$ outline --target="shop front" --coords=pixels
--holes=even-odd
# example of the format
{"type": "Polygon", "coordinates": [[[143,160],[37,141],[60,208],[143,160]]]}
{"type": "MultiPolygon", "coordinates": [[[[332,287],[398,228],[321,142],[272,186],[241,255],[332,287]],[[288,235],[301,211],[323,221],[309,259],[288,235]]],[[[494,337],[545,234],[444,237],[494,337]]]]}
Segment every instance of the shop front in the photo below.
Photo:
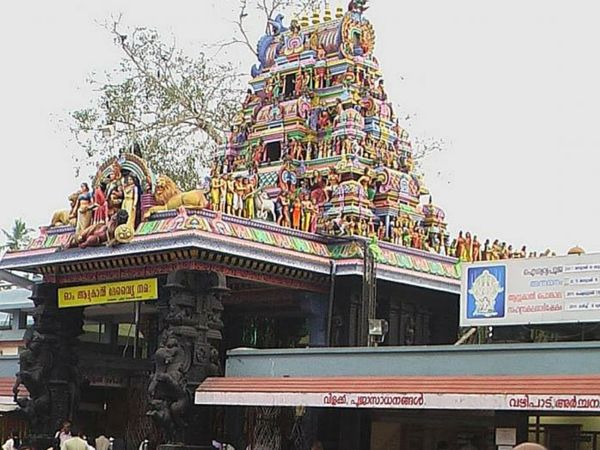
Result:
{"type": "Polygon", "coordinates": [[[307,408],[320,419],[310,432],[316,439],[328,441],[329,448],[346,448],[341,443],[343,434],[354,434],[354,441],[361,444],[352,448],[374,450],[394,448],[416,450],[434,448],[461,448],[492,449],[504,446],[511,446],[529,439],[554,447],[574,449],[596,449],[594,430],[598,430],[592,416],[600,412],[600,377],[557,377],[547,376],[527,377],[441,377],[383,377],[301,378],[267,379],[261,378],[207,380],[201,385],[196,397],[197,404],[242,405],[248,407],[307,408]],[[332,432],[332,424],[337,424],[338,436],[332,432]],[[531,425],[532,418],[541,421],[531,425]],[[572,442],[566,448],[563,444],[567,441],[572,442]]]}
{"type": "Polygon", "coordinates": [[[400,348],[275,350],[271,351],[239,350],[229,352],[226,377],[205,379],[196,393],[196,405],[225,405],[229,418],[225,435],[237,446],[263,448],[265,442],[279,439],[282,448],[299,435],[306,441],[320,440],[326,449],[381,450],[385,449],[410,450],[446,449],[467,450],[508,450],[518,443],[530,440],[545,444],[550,448],[596,450],[597,428],[595,418],[600,411],[600,376],[585,373],[598,373],[594,363],[581,364],[589,355],[600,351],[598,344],[587,343],[578,348],[575,344],[400,348]],[[569,365],[548,370],[548,360],[562,359],[569,365]]]}

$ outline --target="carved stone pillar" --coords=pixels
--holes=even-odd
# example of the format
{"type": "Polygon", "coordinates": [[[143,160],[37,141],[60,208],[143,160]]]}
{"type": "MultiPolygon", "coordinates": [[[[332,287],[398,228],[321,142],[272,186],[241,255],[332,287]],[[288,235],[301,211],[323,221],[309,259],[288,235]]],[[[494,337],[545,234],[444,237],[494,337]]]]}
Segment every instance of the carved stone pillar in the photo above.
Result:
{"type": "Polygon", "coordinates": [[[400,312],[401,308],[398,302],[390,299],[389,310],[389,336],[388,341],[390,346],[396,346],[400,344],[399,340],[400,326],[400,312]]]}
{"type": "Polygon", "coordinates": [[[352,293],[350,297],[349,315],[348,328],[349,328],[348,333],[348,346],[354,346],[358,345],[359,338],[358,334],[359,330],[360,310],[361,303],[361,299],[360,295],[356,293],[352,293]]]}
{"type": "Polygon", "coordinates": [[[55,431],[63,420],[72,420],[77,411],[80,395],[80,389],[82,378],[78,368],[79,361],[77,353],[78,336],[82,333],[83,317],[83,308],[58,309],[56,286],[43,283],[34,285],[31,298],[35,303],[34,323],[25,333],[25,349],[20,355],[20,366],[13,390],[16,402],[21,412],[30,422],[32,440],[42,445],[52,440],[55,431]],[[20,386],[24,386],[30,394],[27,398],[19,396],[20,386]]]}
{"type": "Polygon", "coordinates": [[[307,315],[309,332],[309,345],[313,347],[323,347],[327,345],[328,302],[328,296],[311,293],[309,294],[304,294],[302,300],[303,309],[307,315]]]}
{"type": "Polygon", "coordinates": [[[162,429],[169,444],[181,444],[185,442],[185,436],[195,391],[199,384],[208,376],[216,376],[220,374],[218,346],[222,337],[223,323],[221,319],[222,309],[221,297],[227,290],[224,276],[211,272],[179,271],[170,274],[164,287],[167,295],[159,300],[159,325],[160,331],[158,348],[154,355],[155,371],[151,378],[149,389],[149,414],[162,429]]]}
{"type": "Polygon", "coordinates": [[[421,329],[420,336],[420,345],[429,345],[431,342],[431,312],[425,308],[419,309],[420,321],[419,319],[421,329]]]}

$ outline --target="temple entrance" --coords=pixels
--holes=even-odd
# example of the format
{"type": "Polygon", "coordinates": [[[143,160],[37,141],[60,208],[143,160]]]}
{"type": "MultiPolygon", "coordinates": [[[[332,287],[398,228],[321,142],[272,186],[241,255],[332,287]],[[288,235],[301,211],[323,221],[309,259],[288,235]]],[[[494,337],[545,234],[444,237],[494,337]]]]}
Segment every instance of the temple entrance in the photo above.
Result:
{"type": "Polygon", "coordinates": [[[79,409],[75,422],[87,436],[95,438],[101,435],[114,438],[114,449],[136,449],[144,439],[154,442],[159,441],[160,435],[149,416],[145,416],[148,409],[147,395],[149,378],[153,370],[151,358],[157,348],[158,318],[158,301],[154,301],[85,307],[84,314],[83,334],[79,338],[80,368],[84,381],[82,385],[79,409]]]}
{"type": "Polygon", "coordinates": [[[31,417],[34,432],[40,446],[51,440],[60,422],[69,419],[91,439],[102,435],[113,438],[115,449],[137,449],[142,441],[148,440],[151,447],[163,442],[180,442],[191,439],[202,446],[218,438],[223,420],[204,410],[192,407],[193,392],[205,378],[223,375],[222,358],[227,349],[243,346],[288,348],[326,345],[328,297],[324,292],[307,291],[300,287],[277,287],[267,281],[262,282],[233,277],[229,278],[215,272],[182,270],[150,278],[60,287],[50,284],[37,285],[33,298],[36,303],[35,322],[21,362],[21,380],[31,397],[20,396],[23,412],[31,417]],[[32,383],[31,370],[39,370],[50,375],[32,383]],[[224,321],[231,331],[223,343],[224,321]],[[201,429],[206,430],[198,438],[194,433],[201,429]],[[110,300],[112,294],[120,296],[118,301],[110,300]],[[123,295],[131,295],[133,299],[123,301],[123,295]],[[62,399],[55,410],[55,398],[62,399]]]}

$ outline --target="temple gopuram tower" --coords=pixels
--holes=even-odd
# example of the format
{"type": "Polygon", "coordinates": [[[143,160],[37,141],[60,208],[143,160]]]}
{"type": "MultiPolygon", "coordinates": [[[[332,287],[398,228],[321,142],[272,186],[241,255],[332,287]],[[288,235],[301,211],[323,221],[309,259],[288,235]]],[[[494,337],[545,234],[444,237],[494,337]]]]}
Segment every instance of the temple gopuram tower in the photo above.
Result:
{"type": "MultiPolygon", "coordinates": [[[[194,404],[195,392],[205,379],[223,376],[226,352],[239,347],[290,349],[295,348],[423,345],[452,343],[456,336],[460,269],[454,256],[478,242],[459,235],[456,246],[449,245],[444,212],[436,206],[415,167],[409,134],[400,126],[375,55],[375,31],[365,15],[366,0],[353,0],[347,8],[287,21],[281,13],[269,22],[269,31],[258,43],[259,62],[253,67],[249,90],[227,136],[227,143],[216,153],[208,184],[186,191],[134,153],[123,152],[100,165],[95,176],[65,197],[65,209],[47,215],[49,220],[26,249],[6,253],[0,260],[0,269],[41,275],[44,282],[35,286],[33,323],[27,334],[14,389],[15,408],[30,424],[30,438],[35,448],[48,448],[62,420],[73,420],[91,434],[110,434],[119,437],[117,448],[138,449],[141,441],[170,450],[210,445],[213,439],[227,439],[227,429],[238,439],[245,432],[241,416],[194,404]],[[370,329],[379,323],[379,335],[370,329]]],[[[259,413],[244,418],[257,448],[279,448],[261,440],[278,422],[278,416],[259,413]]]]}
{"type": "Polygon", "coordinates": [[[353,1],[345,14],[339,7],[334,18],[327,6],[323,22],[316,12],[310,26],[307,18],[293,19],[287,27],[281,14],[270,22],[270,33],[262,37],[258,44],[259,63],[252,68],[251,88],[231,128],[226,146],[215,160],[211,189],[212,209],[250,219],[263,218],[301,231],[334,235],[369,236],[410,246],[440,252],[442,246],[448,244],[443,212],[429,202],[420,201],[429,192],[415,171],[412,149],[408,134],[400,125],[392,104],[386,92],[384,80],[375,54],[375,30],[365,16],[366,1],[353,1]]]}

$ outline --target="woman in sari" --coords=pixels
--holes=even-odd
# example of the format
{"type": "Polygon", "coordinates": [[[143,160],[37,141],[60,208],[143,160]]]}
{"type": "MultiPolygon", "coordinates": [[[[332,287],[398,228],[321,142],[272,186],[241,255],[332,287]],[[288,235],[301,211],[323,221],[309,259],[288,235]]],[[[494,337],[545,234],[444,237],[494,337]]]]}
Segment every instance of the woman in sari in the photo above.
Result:
{"type": "Polygon", "coordinates": [[[93,215],[93,211],[91,207],[92,203],[92,195],[88,183],[82,183],[78,197],[74,209],[74,214],[77,219],[76,230],[76,235],[78,235],[92,224],[93,215]]]}
{"type": "Polygon", "coordinates": [[[301,227],[302,205],[302,203],[299,197],[296,197],[293,203],[292,210],[292,227],[295,229],[299,230],[301,227]]]}
{"type": "Polygon", "coordinates": [[[128,214],[128,218],[127,225],[135,230],[135,224],[137,207],[139,195],[138,193],[138,189],[132,176],[127,176],[125,186],[123,190],[124,196],[123,200],[122,207],[128,214]]]}
{"type": "Polygon", "coordinates": [[[93,223],[105,223],[108,218],[108,205],[106,196],[105,192],[107,186],[103,183],[100,183],[96,188],[94,194],[94,204],[93,223]]]}

